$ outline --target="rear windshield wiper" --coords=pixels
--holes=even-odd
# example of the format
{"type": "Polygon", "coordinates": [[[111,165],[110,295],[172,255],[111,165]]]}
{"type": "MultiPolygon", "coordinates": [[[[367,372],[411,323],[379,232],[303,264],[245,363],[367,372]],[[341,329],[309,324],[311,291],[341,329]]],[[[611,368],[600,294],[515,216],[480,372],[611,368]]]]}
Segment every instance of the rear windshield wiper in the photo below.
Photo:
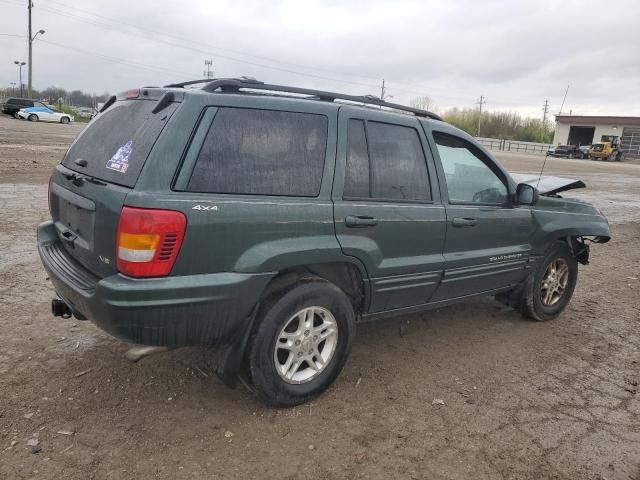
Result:
{"type": "Polygon", "coordinates": [[[68,180],[72,181],[76,186],[80,186],[84,180],[98,185],[106,186],[106,183],[92,176],[86,175],[82,175],[75,173],[67,174],[64,177],[68,180]]]}

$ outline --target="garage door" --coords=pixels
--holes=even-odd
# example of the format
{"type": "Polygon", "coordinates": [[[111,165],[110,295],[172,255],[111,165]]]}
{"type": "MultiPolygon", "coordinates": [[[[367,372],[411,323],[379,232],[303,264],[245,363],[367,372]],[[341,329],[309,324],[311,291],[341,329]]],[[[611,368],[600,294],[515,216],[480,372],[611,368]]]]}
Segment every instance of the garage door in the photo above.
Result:
{"type": "Polygon", "coordinates": [[[621,149],[624,153],[625,158],[632,159],[640,159],[640,127],[625,127],[623,130],[623,134],[621,140],[621,149]]]}

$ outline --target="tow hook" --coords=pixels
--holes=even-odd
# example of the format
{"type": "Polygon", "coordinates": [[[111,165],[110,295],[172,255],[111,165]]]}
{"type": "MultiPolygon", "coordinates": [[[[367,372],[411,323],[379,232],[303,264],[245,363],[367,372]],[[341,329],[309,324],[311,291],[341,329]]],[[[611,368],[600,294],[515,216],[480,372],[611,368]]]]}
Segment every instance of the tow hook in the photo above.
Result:
{"type": "Polygon", "coordinates": [[[51,305],[51,309],[53,316],[57,317],[61,317],[66,319],[72,317],[72,312],[70,308],[63,300],[57,299],[52,299],[51,305]]]}

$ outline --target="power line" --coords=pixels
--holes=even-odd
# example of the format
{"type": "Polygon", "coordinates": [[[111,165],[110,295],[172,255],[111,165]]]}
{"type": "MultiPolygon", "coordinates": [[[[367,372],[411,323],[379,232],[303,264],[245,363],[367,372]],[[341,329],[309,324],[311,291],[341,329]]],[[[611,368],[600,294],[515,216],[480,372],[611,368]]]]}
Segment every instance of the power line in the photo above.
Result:
{"type": "MultiPolygon", "coordinates": [[[[161,38],[151,38],[147,35],[141,35],[140,31],[148,32],[153,35],[159,35],[176,39],[180,41],[218,51],[225,51],[247,57],[260,59],[268,62],[286,65],[291,65],[303,69],[331,73],[337,75],[347,75],[352,78],[374,79],[371,77],[338,72],[306,66],[260,56],[232,51],[190,40],[164,32],[160,32],[129,23],[96,14],[56,0],[50,1],[64,7],[72,8],[74,12],[81,12],[95,18],[89,18],[67,11],[57,9],[47,5],[38,4],[38,8],[50,13],[110,30],[114,30],[130,35],[134,35],[155,42],[203,54],[210,55],[210,51],[169,41],[161,38]],[[134,32],[122,27],[126,26],[139,32],[134,32]]],[[[216,56],[226,60],[296,75],[344,84],[356,85],[373,90],[381,87],[372,84],[318,75],[251,61],[224,54],[217,54],[216,56]]],[[[395,91],[413,95],[423,95],[425,90],[437,97],[459,100],[466,97],[462,95],[438,94],[438,90],[418,85],[391,81],[397,85],[408,85],[413,89],[393,87],[395,91]],[[421,90],[412,90],[417,87],[421,90]]],[[[494,100],[493,104],[531,106],[531,103],[502,101],[494,100]]],[[[14,5],[23,5],[13,0],[0,0],[2,2],[14,5]]],[[[66,46],[64,48],[74,48],[66,46]]]]}
{"type": "MultiPolygon", "coordinates": [[[[113,22],[115,25],[102,21],[84,17],[73,13],[55,9],[48,6],[39,5],[39,9],[64,17],[111,30],[115,30],[127,34],[132,34],[151,41],[199,53],[210,54],[210,52],[202,49],[179,44],[158,38],[153,38],[123,29],[122,24],[134,29],[149,32],[155,35],[162,35],[178,39],[192,44],[201,45],[216,50],[222,50],[218,47],[215,47],[174,36],[163,32],[159,32],[117,20],[113,20],[90,12],[73,7],[75,11],[81,11],[95,17],[104,19],[108,22],[113,22]]],[[[378,89],[376,85],[313,74],[254,62],[226,55],[217,54],[218,57],[230,61],[297,75],[345,84],[357,85],[371,89],[378,89]]],[[[292,65],[305,69],[328,72],[339,75],[346,75],[337,72],[299,65],[247,54],[240,54],[251,57],[263,59],[270,62],[292,65]]],[[[395,88],[396,91],[412,94],[422,95],[424,91],[411,90],[404,88],[395,88]]],[[[440,94],[441,97],[459,100],[464,97],[440,94]]],[[[4,2],[12,2],[12,0],[0,0],[4,2]]],[[[60,2],[55,2],[61,5],[69,6],[60,2]]],[[[349,77],[355,77],[350,72],[349,77]]],[[[429,88],[433,93],[438,93],[429,88]]],[[[363,77],[359,78],[373,78],[371,77],[363,77]]],[[[417,86],[413,88],[424,88],[417,86]]],[[[393,82],[400,84],[402,82],[393,82]]]]}
{"type": "Polygon", "coordinates": [[[173,75],[178,73],[185,76],[185,77],[189,75],[188,73],[156,66],[136,62],[125,59],[109,56],[62,44],[48,40],[37,38],[36,41],[55,46],[61,48],[70,50],[94,57],[98,57],[116,63],[149,70],[164,73],[169,73],[173,75]]]}

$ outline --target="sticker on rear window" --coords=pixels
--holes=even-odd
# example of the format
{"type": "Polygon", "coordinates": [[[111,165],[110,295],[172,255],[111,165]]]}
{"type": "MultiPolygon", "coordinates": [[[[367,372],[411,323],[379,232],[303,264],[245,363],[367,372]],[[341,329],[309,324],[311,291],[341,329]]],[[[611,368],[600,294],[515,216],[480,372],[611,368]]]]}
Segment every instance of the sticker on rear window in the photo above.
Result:
{"type": "Polygon", "coordinates": [[[106,165],[106,168],[122,173],[126,173],[129,166],[129,157],[131,153],[133,141],[131,140],[124,145],[120,147],[110,160],[109,159],[106,165]]]}

